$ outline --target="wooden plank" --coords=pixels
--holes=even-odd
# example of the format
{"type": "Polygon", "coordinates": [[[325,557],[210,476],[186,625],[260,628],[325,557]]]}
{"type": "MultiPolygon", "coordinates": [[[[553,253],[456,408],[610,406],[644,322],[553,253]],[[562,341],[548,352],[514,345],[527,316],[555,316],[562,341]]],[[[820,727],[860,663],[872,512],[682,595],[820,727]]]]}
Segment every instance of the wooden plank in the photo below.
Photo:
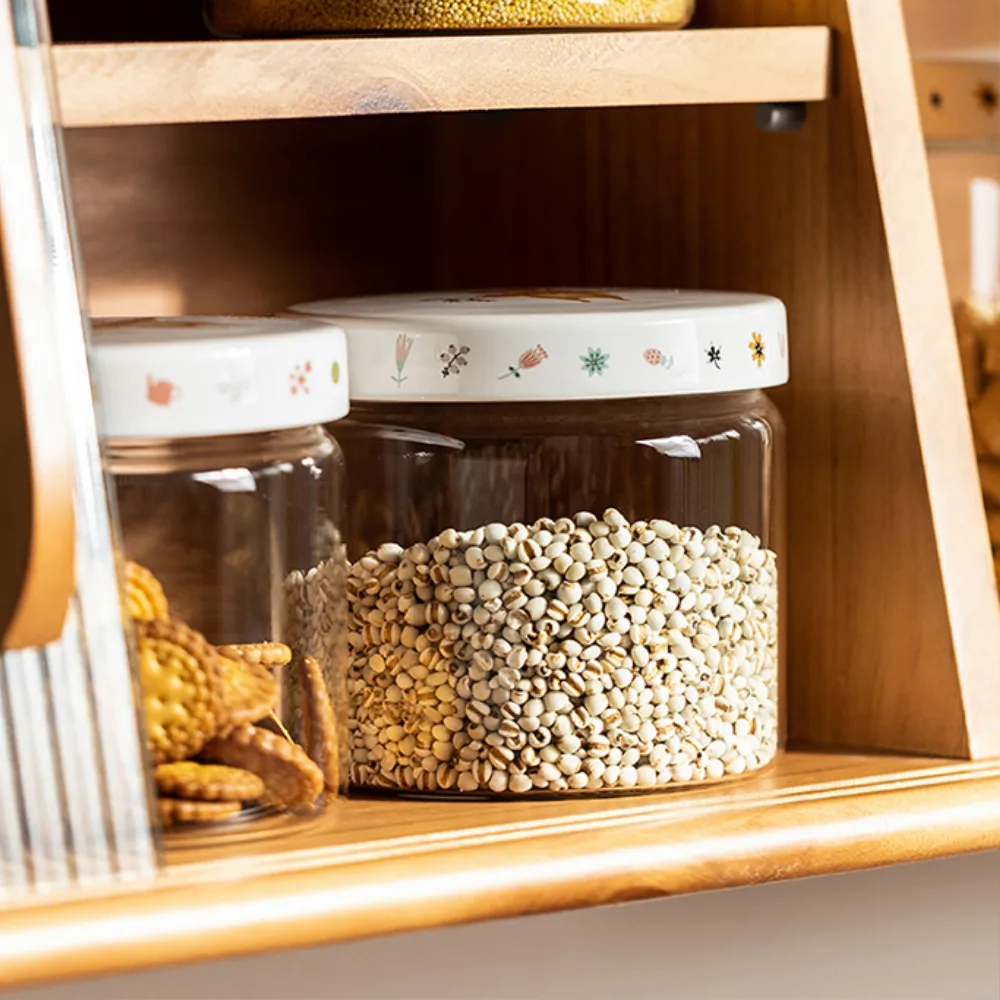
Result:
{"type": "Polygon", "coordinates": [[[823,100],[828,95],[830,32],[822,27],[710,32],[633,31],[428,37],[85,45],[57,46],[54,54],[65,126],[150,124],[512,108],[823,100]]]}
{"type": "Polygon", "coordinates": [[[1000,55],[993,61],[970,60],[920,60],[913,63],[923,130],[928,140],[945,140],[954,139],[983,142],[1000,139],[1000,55]]]}
{"type": "Polygon", "coordinates": [[[594,800],[486,803],[361,799],[337,801],[323,817],[282,838],[250,837],[243,853],[226,845],[176,865],[155,885],[109,895],[46,900],[47,905],[0,912],[0,984],[5,987],[355,939],[373,935],[843,871],[1000,847],[1000,765],[945,764],[927,759],[791,753],[770,774],[713,790],[594,800]]]}
{"type": "Polygon", "coordinates": [[[61,290],[64,274],[54,279],[48,270],[55,267],[48,228],[59,215],[44,203],[40,188],[53,180],[36,161],[33,130],[45,135],[45,127],[33,123],[27,109],[28,99],[45,103],[43,114],[48,115],[48,94],[28,86],[25,64],[36,55],[22,56],[15,44],[15,29],[9,9],[0,11],[0,268],[0,337],[3,341],[0,383],[5,402],[0,450],[10,483],[0,500],[3,548],[12,554],[0,581],[0,626],[4,650],[44,646],[60,639],[75,585],[74,453],[63,396],[63,377],[53,359],[61,313],[53,304],[54,292],[61,290]]]}
{"type": "Polygon", "coordinates": [[[907,49],[899,5],[879,0],[847,0],[889,255],[933,524],[971,757],[1000,755],[1000,679],[992,667],[1000,647],[1000,620],[995,579],[981,497],[977,489],[977,469],[946,283],[907,49]]]}

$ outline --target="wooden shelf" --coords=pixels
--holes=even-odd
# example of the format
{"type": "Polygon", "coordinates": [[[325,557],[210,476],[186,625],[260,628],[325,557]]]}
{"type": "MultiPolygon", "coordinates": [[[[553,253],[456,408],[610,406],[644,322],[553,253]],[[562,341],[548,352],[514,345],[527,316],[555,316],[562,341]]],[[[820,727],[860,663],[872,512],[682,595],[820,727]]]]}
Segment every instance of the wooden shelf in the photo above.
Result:
{"type": "Polygon", "coordinates": [[[797,101],[819,101],[829,95],[831,31],[824,27],[783,27],[675,32],[654,31],[135,44],[58,46],[54,52],[65,126],[99,126],[274,119],[431,111],[797,101]]]}
{"type": "Polygon", "coordinates": [[[858,869],[1000,847],[1000,762],[973,764],[900,756],[847,756],[818,752],[793,752],[781,759],[767,775],[714,789],[613,798],[534,802],[403,801],[392,799],[351,799],[337,802],[324,816],[283,837],[249,837],[232,849],[174,848],[166,874],[148,891],[133,890],[0,911],[0,985],[5,986],[317,944],[393,932],[858,869]]]}
{"type": "Polygon", "coordinates": [[[788,730],[815,744],[884,747],[885,755],[790,752],[767,774],[732,786],[602,800],[479,803],[350,799],[298,828],[259,827],[225,851],[192,841],[171,844],[166,871],[149,886],[56,898],[0,911],[0,986],[340,941],[385,933],[850,870],[1000,847],[1000,759],[1000,699],[1000,620],[990,551],[899,5],[879,0],[704,0],[697,31],[68,46],[55,52],[65,123],[72,126],[174,124],[443,110],[716,104],[496,117],[489,128],[469,116],[415,116],[387,127],[380,121],[103,130],[78,129],[68,141],[86,271],[111,316],[138,311],[270,311],[323,295],[414,288],[611,284],[759,289],[782,297],[793,321],[792,379],[780,402],[788,423],[788,730]],[[822,100],[829,93],[831,31],[838,31],[838,94],[793,135],[762,134],[741,102],[822,100]],[[796,20],[800,26],[751,27],[763,18],[796,20]]]}

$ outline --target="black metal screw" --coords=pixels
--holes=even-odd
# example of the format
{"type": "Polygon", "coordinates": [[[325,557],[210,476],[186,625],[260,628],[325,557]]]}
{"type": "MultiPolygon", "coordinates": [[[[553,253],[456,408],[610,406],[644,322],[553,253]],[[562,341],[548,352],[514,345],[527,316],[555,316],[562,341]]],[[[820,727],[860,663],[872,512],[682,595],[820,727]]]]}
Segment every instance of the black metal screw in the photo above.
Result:
{"type": "Polygon", "coordinates": [[[756,105],[754,114],[757,127],[763,131],[770,132],[792,132],[801,129],[807,118],[807,105],[803,102],[785,102],[781,103],[760,103],[756,105]]]}

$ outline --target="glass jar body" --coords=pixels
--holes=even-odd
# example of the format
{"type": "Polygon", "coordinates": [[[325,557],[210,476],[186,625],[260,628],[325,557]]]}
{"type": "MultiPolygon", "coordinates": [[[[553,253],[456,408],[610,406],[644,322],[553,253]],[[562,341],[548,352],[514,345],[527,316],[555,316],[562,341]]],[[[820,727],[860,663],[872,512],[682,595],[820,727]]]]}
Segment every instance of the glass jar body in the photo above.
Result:
{"type": "Polygon", "coordinates": [[[783,428],[780,416],[761,391],[698,396],[562,403],[358,404],[339,431],[353,488],[347,522],[352,782],[359,786],[470,794],[602,792],[684,786],[751,773],[772,761],[781,741],[777,572],[783,536],[783,428]]]}
{"type": "MultiPolygon", "coordinates": [[[[273,672],[279,691],[276,710],[252,723],[299,744],[316,759],[307,730],[316,699],[329,700],[327,752],[333,749],[335,761],[321,761],[326,777],[344,773],[345,690],[344,685],[345,637],[344,554],[340,534],[343,500],[343,458],[338,443],[321,426],[265,433],[172,440],[109,440],[104,451],[115,486],[125,557],[148,569],[161,585],[169,603],[169,619],[201,633],[214,648],[270,642],[286,642],[295,656],[290,664],[273,672]],[[308,654],[317,661],[306,668],[303,660],[308,654]],[[321,689],[314,667],[323,675],[321,689]]],[[[232,705],[248,696],[246,690],[228,690],[223,683],[219,712],[220,731],[232,705]]],[[[336,792],[340,780],[327,780],[328,790],[336,792]]]]}
{"type": "Polygon", "coordinates": [[[405,31],[547,29],[582,27],[636,27],[681,28],[693,16],[694,0],[606,0],[600,3],[575,0],[510,0],[486,3],[478,2],[444,3],[439,0],[391,0],[384,2],[326,0],[304,3],[293,0],[210,0],[208,7],[209,23],[222,35],[374,31],[405,31]]]}

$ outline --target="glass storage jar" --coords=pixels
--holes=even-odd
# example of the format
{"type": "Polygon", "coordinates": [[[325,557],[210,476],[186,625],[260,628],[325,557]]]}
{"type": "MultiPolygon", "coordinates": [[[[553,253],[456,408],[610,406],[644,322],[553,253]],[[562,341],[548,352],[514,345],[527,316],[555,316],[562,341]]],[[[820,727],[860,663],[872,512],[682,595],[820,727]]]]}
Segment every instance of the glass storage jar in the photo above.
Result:
{"type": "Polygon", "coordinates": [[[192,317],[96,322],[94,350],[106,459],[115,486],[126,566],[126,603],[136,628],[149,745],[163,818],[168,826],[263,813],[257,806],[271,805],[270,817],[311,812],[326,791],[335,795],[346,773],[344,663],[346,652],[342,520],[343,462],[339,444],[323,427],[348,411],[346,348],[343,332],[310,320],[192,317]]]}
{"type": "Polygon", "coordinates": [[[772,761],[780,743],[778,560],[782,531],[783,430],[780,416],[761,390],[788,380],[786,313],[780,300],[754,295],[653,291],[544,289],[335,301],[296,307],[335,322],[347,332],[352,364],[352,413],[340,431],[352,493],[347,521],[351,778],[354,786],[468,794],[596,792],[694,785],[754,772],[772,761]]]}
{"type": "Polygon", "coordinates": [[[692,18],[696,0],[458,0],[337,0],[207,0],[208,21],[219,35],[227,35],[383,31],[496,30],[589,27],[636,27],[681,28],[692,18]]]}

